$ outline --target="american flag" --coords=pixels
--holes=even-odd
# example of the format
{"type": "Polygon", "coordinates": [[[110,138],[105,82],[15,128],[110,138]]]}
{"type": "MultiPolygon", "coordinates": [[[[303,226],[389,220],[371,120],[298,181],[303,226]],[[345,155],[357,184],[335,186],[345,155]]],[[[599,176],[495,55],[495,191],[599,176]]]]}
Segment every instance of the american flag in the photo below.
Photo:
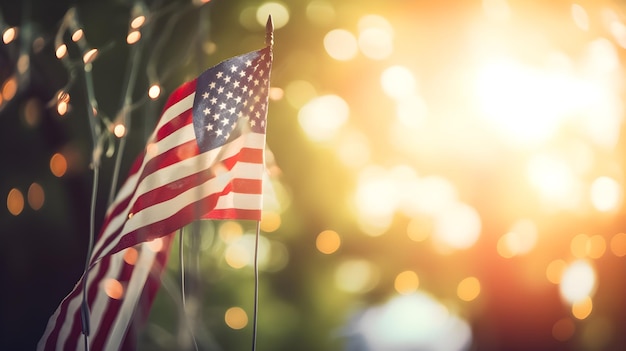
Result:
{"type": "MultiPolygon", "coordinates": [[[[87,281],[87,301],[89,308],[90,331],[89,342],[93,349],[117,350],[126,345],[133,349],[126,337],[133,333],[133,316],[141,318],[141,310],[148,310],[160,284],[160,274],[166,264],[172,235],[179,229],[197,219],[239,219],[260,220],[262,207],[262,180],[264,172],[264,157],[266,122],[272,53],[269,47],[231,58],[209,69],[193,80],[177,88],[169,97],[157,126],[141,155],[135,161],[128,176],[106,214],[103,227],[94,246],[87,281]]],[[[38,345],[38,350],[84,350],[81,322],[82,283],[83,276],[53,314],[38,345]]]]}

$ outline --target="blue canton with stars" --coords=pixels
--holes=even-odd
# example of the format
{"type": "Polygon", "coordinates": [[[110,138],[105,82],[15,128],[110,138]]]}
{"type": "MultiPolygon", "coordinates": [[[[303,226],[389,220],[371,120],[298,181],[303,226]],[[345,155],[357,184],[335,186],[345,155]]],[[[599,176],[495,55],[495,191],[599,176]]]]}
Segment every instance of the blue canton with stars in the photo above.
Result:
{"type": "Polygon", "coordinates": [[[228,59],[207,70],[197,78],[196,91],[193,104],[193,122],[195,134],[200,151],[205,152],[223,145],[237,136],[247,129],[257,133],[265,133],[269,86],[269,79],[272,61],[270,46],[262,49],[228,59]]]}

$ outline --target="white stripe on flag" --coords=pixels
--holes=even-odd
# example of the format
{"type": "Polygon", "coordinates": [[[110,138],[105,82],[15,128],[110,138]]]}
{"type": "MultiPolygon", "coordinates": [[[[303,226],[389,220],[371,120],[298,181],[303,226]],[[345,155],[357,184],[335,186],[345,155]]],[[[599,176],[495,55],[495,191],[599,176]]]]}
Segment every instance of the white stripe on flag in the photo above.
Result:
{"type": "Polygon", "coordinates": [[[258,210],[262,202],[262,195],[250,194],[233,193],[228,196],[224,196],[219,198],[214,210],[231,209],[236,208],[246,210],[258,210]]]}
{"type": "MultiPolygon", "coordinates": [[[[176,180],[199,172],[208,168],[207,165],[214,161],[215,157],[223,150],[224,154],[221,158],[227,158],[238,154],[242,143],[245,147],[262,149],[265,144],[265,135],[256,133],[249,133],[241,136],[232,142],[221,148],[215,149],[184,160],[164,168],[158,170],[145,177],[138,186],[127,206],[125,210],[120,212],[116,217],[111,220],[105,231],[94,247],[94,253],[98,253],[109,237],[118,230],[121,225],[125,227],[123,234],[127,233],[140,227],[138,225],[127,227],[129,222],[136,222],[139,220],[134,218],[137,214],[134,214],[132,218],[128,219],[128,213],[130,209],[136,201],[138,197],[155,188],[154,184],[163,185],[168,184],[176,180]]],[[[121,236],[118,236],[118,240],[113,241],[103,250],[99,256],[92,260],[92,263],[98,260],[118,243],[121,236]]],[[[260,167],[262,169],[248,170],[259,174],[263,171],[264,164],[248,164],[260,167]]],[[[168,217],[174,213],[170,213],[165,217],[155,218],[150,222],[141,222],[145,224],[150,224],[168,217]]],[[[216,189],[209,183],[202,193],[208,195],[206,191],[216,189]]],[[[238,163],[235,167],[246,167],[244,163],[238,163]]],[[[224,188],[217,188],[218,191],[224,188]]]]}
{"type": "Polygon", "coordinates": [[[139,258],[136,263],[130,280],[127,287],[122,304],[111,329],[105,344],[104,350],[119,350],[124,337],[126,333],[132,317],[135,311],[136,307],[154,263],[157,253],[151,249],[149,243],[143,242],[139,251],[139,258]]]}
{"type": "MultiPolygon", "coordinates": [[[[57,340],[56,349],[64,349],[64,345],[70,335],[74,323],[81,323],[80,318],[76,320],[74,318],[75,313],[78,312],[81,307],[82,301],[82,293],[78,293],[70,302],[66,314],[67,318],[59,332],[59,336],[57,340]]],[[[89,271],[87,285],[87,292],[93,284],[98,284],[100,283],[95,281],[95,277],[98,273],[100,269],[95,269],[95,267],[89,271]]],[[[112,276],[116,274],[119,267],[113,262],[109,262],[109,266],[104,276],[112,276]]],[[[79,291],[82,291],[82,280],[79,280],[77,287],[79,291]]]]}
{"type": "MultiPolygon", "coordinates": [[[[90,287],[93,284],[98,284],[96,297],[92,304],[90,304],[90,342],[93,342],[96,336],[100,332],[100,326],[102,321],[102,317],[105,313],[110,299],[102,285],[109,278],[118,280],[124,265],[123,253],[119,253],[111,256],[109,268],[107,272],[99,282],[88,282],[90,287]]],[[[77,344],[77,351],[81,351],[84,350],[84,343],[79,341],[77,344]]],[[[82,294],[76,297],[82,300],[82,294]]]]}

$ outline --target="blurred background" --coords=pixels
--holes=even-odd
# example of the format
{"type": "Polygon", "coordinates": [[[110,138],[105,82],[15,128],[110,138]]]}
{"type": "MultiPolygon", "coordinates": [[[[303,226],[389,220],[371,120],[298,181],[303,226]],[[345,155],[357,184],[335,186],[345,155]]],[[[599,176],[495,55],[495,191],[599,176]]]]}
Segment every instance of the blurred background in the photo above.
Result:
{"type": "MultiPolygon", "coordinates": [[[[88,243],[93,144],[86,105],[92,87],[97,123],[108,131],[103,142],[95,223],[99,229],[113,183],[117,153],[121,154],[120,183],[156,123],[165,99],[172,90],[221,60],[263,47],[267,15],[271,13],[275,24],[275,43],[267,138],[271,191],[266,192],[259,259],[260,277],[257,349],[261,350],[618,350],[626,347],[626,235],[624,227],[624,49],[626,45],[626,5],[623,1],[427,0],[171,1],[1,1],[0,6],[0,195],[4,204],[0,210],[0,350],[33,350],[51,315],[82,273],[88,243]],[[84,63],[92,64],[92,83],[85,79],[84,63]]],[[[162,286],[144,330],[139,334],[139,350],[166,350],[191,348],[186,318],[192,321],[198,345],[205,350],[243,350],[250,348],[253,316],[253,256],[255,224],[243,221],[206,221],[196,224],[184,244],[187,314],[181,307],[179,246],[175,244],[162,286]]]]}

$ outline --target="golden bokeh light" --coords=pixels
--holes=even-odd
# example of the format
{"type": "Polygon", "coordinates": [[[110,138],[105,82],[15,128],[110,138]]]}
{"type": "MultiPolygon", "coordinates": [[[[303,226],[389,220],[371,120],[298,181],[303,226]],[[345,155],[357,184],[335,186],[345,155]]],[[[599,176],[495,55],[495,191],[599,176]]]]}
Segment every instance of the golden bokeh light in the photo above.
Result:
{"type": "Polygon", "coordinates": [[[316,242],[316,248],[321,252],[325,254],[331,254],[335,252],[340,248],[341,244],[341,239],[338,233],[332,230],[324,230],[317,235],[316,242]]]}
{"type": "Polygon", "coordinates": [[[355,170],[360,169],[367,165],[371,159],[370,142],[364,134],[355,130],[350,130],[343,134],[336,147],[337,156],[344,165],[355,170]]]}
{"type": "MultiPolygon", "coordinates": [[[[35,127],[40,123],[42,114],[42,105],[40,100],[36,98],[31,98],[24,104],[23,116],[24,120],[29,127],[35,127]]],[[[2,100],[0,99],[0,105],[2,100]]]]}
{"type": "Polygon", "coordinates": [[[616,18],[614,18],[606,24],[609,30],[617,44],[622,48],[626,48],[626,25],[616,18]]]}
{"type": "Polygon", "coordinates": [[[151,85],[148,91],[148,96],[153,100],[157,99],[160,95],[161,93],[161,89],[159,84],[155,84],[151,85]]]}
{"type": "Polygon", "coordinates": [[[132,45],[138,42],[141,38],[141,32],[138,30],[134,30],[130,32],[129,32],[126,38],[126,40],[127,44],[132,45]]]}
{"type": "Polygon", "coordinates": [[[429,109],[423,97],[416,93],[414,96],[397,101],[396,108],[396,116],[401,128],[407,128],[417,130],[425,125],[429,116],[429,109]]]}
{"type": "Polygon", "coordinates": [[[51,157],[50,162],[50,169],[53,175],[57,177],[62,177],[66,173],[68,168],[68,164],[66,158],[60,153],[56,153],[51,157]]]}
{"type": "Polygon", "coordinates": [[[602,212],[606,212],[616,210],[621,206],[622,198],[622,188],[620,183],[609,177],[603,176],[594,180],[591,186],[590,195],[591,201],[595,209],[602,212]]]}
{"type": "Polygon", "coordinates": [[[528,164],[527,173],[530,184],[535,187],[541,197],[547,205],[558,208],[571,209],[579,207],[582,199],[582,185],[571,165],[564,160],[554,155],[543,154],[539,154],[532,157],[528,164]]]}
{"type": "Polygon", "coordinates": [[[575,24],[581,29],[585,31],[589,31],[589,17],[586,10],[580,5],[575,3],[571,5],[571,14],[575,24]]]}
{"type": "Polygon", "coordinates": [[[434,236],[440,244],[452,249],[467,249],[471,247],[476,243],[480,236],[482,228],[482,224],[481,219],[476,209],[469,205],[461,203],[457,203],[447,208],[435,217],[434,230],[434,236]]]}
{"type": "Polygon", "coordinates": [[[306,8],[306,16],[308,21],[318,26],[322,27],[326,27],[332,23],[336,16],[336,12],[333,6],[332,2],[324,0],[314,0],[309,2],[306,8]]]}
{"type": "Polygon", "coordinates": [[[62,44],[58,46],[55,51],[55,54],[58,59],[60,59],[64,58],[67,54],[67,48],[66,44],[62,44]]]}
{"type": "Polygon", "coordinates": [[[83,38],[84,36],[84,31],[81,29],[77,29],[72,35],[71,37],[72,41],[77,42],[83,38]]]}
{"type": "Polygon", "coordinates": [[[299,110],[298,119],[300,125],[306,134],[311,140],[319,142],[328,141],[335,137],[338,132],[348,120],[350,112],[350,108],[344,99],[336,95],[324,95],[312,99],[299,110]]]}
{"type": "Polygon", "coordinates": [[[57,106],[57,113],[61,116],[65,115],[67,112],[69,108],[69,106],[67,102],[63,101],[58,101],[57,106]]]}
{"type": "Polygon", "coordinates": [[[587,256],[589,235],[581,233],[573,237],[570,243],[570,250],[573,256],[577,258],[584,258],[587,256]]]}
{"type": "Polygon", "coordinates": [[[8,101],[12,99],[16,95],[18,86],[17,79],[15,76],[12,76],[3,83],[2,88],[2,96],[5,101],[8,101]]]}
{"type": "Polygon", "coordinates": [[[239,222],[233,221],[225,221],[219,226],[218,231],[218,235],[221,240],[225,243],[229,244],[241,238],[243,234],[243,228],[239,222]]]}
{"type": "Polygon", "coordinates": [[[562,276],[567,266],[566,262],[561,259],[552,260],[548,265],[546,269],[546,276],[549,281],[554,284],[559,284],[562,276]]]}
{"type": "Polygon", "coordinates": [[[157,238],[153,240],[148,242],[147,243],[148,249],[156,253],[157,253],[162,250],[163,250],[164,246],[163,239],[161,238],[157,238]]]}
{"type": "Polygon", "coordinates": [[[580,301],[573,303],[571,308],[572,310],[572,315],[576,318],[580,320],[586,319],[591,313],[593,309],[593,303],[591,297],[586,297],[580,301]]]}
{"type": "Polygon", "coordinates": [[[106,295],[112,299],[119,300],[123,298],[124,294],[124,288],[122,284],[117,280],[112,278],[108,278],[102,282],[103,286],[102,287],[104,290],[106,295]]]}
{"type": "Polygon", "coordinates": [[[337,268],[335,272],[335,283],[340,290],[352,293],[363,293],[369,291],[377,285],[379,280],[379,275],[377,267],[373,266],[371,262],[361,259],[349,259],[342,262],[337,268]]]}
{"type": "Polygon", "coordinates": [[[569,318],[563,318],[555,322],[552,328],[552,336],[557,340],[562,341],[566,341],[572,338],[575,332],[576,328],[574,322],[569,318]]]}
{"type": "Polygon", "coordinates": [[[158,155],[159,151],[159,147],[157,143],[153,142],[151,142],[146,145],[146,155],[150,157],[154,157],[154,156],[158,155]]]}
{"type": "Polygon", "coordinates": [[[406,271],[399,273],[396,277],[394,281],[394,287],[396,291],[400,294],[405,295],[413,293],[419,288],[419,278],[417,274],[413,271],[406,271]]]}
{"type": "Polygon", "coordinates": [[[285,89],[285,96],[288,103],[293,107],[298,109],[305,105],[309,101],[314,98],[317,94],[315,87],[308,81],[304,80],[295,80],[288,83],[285,89]]]}
{"type": "Polygon", "coordinates": [[[229,244],[224,254],[224,258],[227,264],[231,267],[236,269],[240,269],[244,267],[250,263],[251,254],[246,247],[240,244],[235,243],[233,244],[229,244]]]}
{"type": "Polygon", "coordinates": [[[588,257],[593,259],[597,259],[603,256],[606,250],[606,241],[603,236],[597,235],[589,236],[585,234],[578,234],[572,238],[570,245],[570,249],[573,256],[577,258],[583,258],[588,257]]]}
{"type": "Polygon", "coordinates": [[[30,56],[27,54],[21,54],[17,62],[17,69],[20,74],[22,74],[26,73],[26,72],[30,66],[30,56]]]}
{"type": "Polygon", "coordinates": [[[513,225],[509,232],[500,237],[497,244],[497,250],[500,256],[507,258],[528,253],[534,248],[536,243],[538,234],[535,224],[529,220],[520,220],[513,225]]]}
{"type": "Polygon", "coordinates": [[[358,54],[358,47],[357,40],[352,33],[344,29],[335,29],[330,31],[325,35],[323,43],[324,43],[324,47],[329,56],[336,60],[343,61],[347,61],[352,59],[358,54]]]}
{"type": "Polygon", "coordinates": [[[97,58],[98,54],[98,49],[94,48],[93,48],[84,53],[83,58],[83,62],[86,64],[91,63],[97,58]]]}
{"type": "Polygon", "coordinates": [[[146,23],[146,18],[144,15],[140,15],[135,17],[134,17],[130,23],[130,27],[134,29],[137,29],[144,25],[145,21],[146,23]]]}
{"type": "Polygon", "coordinates": [[[362,53],[367,57],[374,60],[382,60],[387,58],[393,53],[393,39],[394,31],[388,20],[382,16],[369,14],[360,18],[358,22],[359,33],[358,40],[358,46],[362,53]]]}
{"type": "Polygon", "coordinates": [[[407,234],[410,239],[416,242],[420,242],[424,241],[429,238],[433,230],[433,225],[432,220],[428,217],[424,216],[412,217],[407,226],[407,234]]]}
{"type": "Polygon", "coordinates": [[[7,207],[10,213],[15,216],[19,215],[23,211],[25,203],[23,194],[18,188],[14,188],[9,191],[7,198],[7,207]]]}
{"type": "Polygon", "coordinates": [[[382,73],[380,81],[385,94],[396,100],[405,100],[414,97],[417,91],[417,81],[415,76],[408,68],[398,65],[387,67],[382,73]]]}
{"type": "Polygon", "coordinates": [[[588,239],[587,244],[587,256],[593,259],[597,259],[601,258],[604,254],[606,250],[606,241],[603,236],[599,235],[593,235],[588,239]]]}
{"type": "Polygon", "coordinates": [[[497,244],[496,248],[499,255],[504,258],[511,258],[515,256],[515,253],[513,247],[512,249],[511,240],[510,233],[507,233],[499,238],[497,244]]]}
{"type": "Polygon", "coordinates": [[[17,37],[18,31],[17,27],[9,27],[3,32],[2,37],[4,44],[8,44],[12,42],[17,37]]]}
{"type": "Polygon", "coordinates": [[[278,101],[283,99],[284,95],[284,91],[282,88],[278,87],[271,87],[269,93],[269,99],[273,101],[278,101]]]}
{"type": "Polygon", "coordinates": [[[618,257],[622,257],[626,256],[626,233],[618,233],[611,238],[610,245],[611,252],[616,256],[618,257]]]}
{"type": "Polygon", "coordinates": [[[45,201],[45,195],[43,187],[37,183],[32,183],[28,189],[27,198],[29,206],[34,210],[40,210],[43,205],[45,201]]]}
{"type": "Polygon", "coordinates": [[[119,138],[123,137],[126,133],[126,128],[124,124],[120,123],[117,124],[116,123],[113,129],[113,134],[118,138],[119,138]]]}
{"type": "Polygon", "coordinates": [[[275,231],[279,229],[281,225],[281,218],[280,214],[274,211],[263,211],[260,226],[262,231],[266,233],[270,233],[275,231]]]}
{"type": "Polygon", "coordinates": [[[243,308],[239,307],[232,307],[227,309],[224,316],[225,323],[232,329],[238,330],[243,328],[247,326],[248,322],[248,318],[247,314],[243,308]]]}
{"type": "Polygon", "coordinates": [[[481,285],[479,280],[475,277],[467,277],[460,282],[457,287],[457,295],[461,300],[469,302],[475,300],[479,296],[481,289],[481,285]]]}
{"type": "Polygon", "coordinates": [[[137,250],[133,247],[128,247],[124,252],[123,260],[128,264],[131,265],[135,265],[137,261],[139,254],[137,250]]]}
{"type": "Polygon", "coordinates": [[[580,302],[590,297],[595,291],[597,279],[595,270],[587,260],[577,260],[567,266],[564,271],[560,281],[559,290],[561,296],[567,303],[574,304],[580,302]]]}

